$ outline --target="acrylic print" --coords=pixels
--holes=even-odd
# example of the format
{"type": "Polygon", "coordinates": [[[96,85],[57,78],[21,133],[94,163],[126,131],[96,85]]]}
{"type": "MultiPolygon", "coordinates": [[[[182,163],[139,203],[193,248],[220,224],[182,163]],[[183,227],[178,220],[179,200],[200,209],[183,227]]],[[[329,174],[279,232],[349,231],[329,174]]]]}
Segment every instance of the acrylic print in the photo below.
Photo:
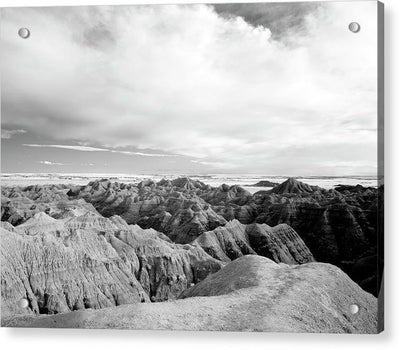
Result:
{"type": "Polygon", "coordinates": [[[7,327],[46,327],[218,331],[377,333],[382,330],[383,212],[383,181],[381,147],[379,54],[381,42],[382,9],[376,1],[340,2],[272,3],[16,8],[1,8],[1,324],[7,327]]]}

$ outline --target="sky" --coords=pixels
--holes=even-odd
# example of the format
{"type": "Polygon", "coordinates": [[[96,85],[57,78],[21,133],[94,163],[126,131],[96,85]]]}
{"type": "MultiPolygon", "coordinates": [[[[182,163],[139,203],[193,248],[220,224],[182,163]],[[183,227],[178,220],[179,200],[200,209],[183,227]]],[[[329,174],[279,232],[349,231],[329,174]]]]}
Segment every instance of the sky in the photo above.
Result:
{"type": "Polygon", "coordinates": [[[377,6],[375,1],[351,2],[129,6],[18,8],[3,8],[1,26],[1,169],[3,173],[21,172],[68,173],[197,173],[235,173],[301,176],[306,175],[375,175],[377,170],[377,6]],[[19,38],[18,29],[25,26],[32,32],[28,39],[19,38]],[[352,33],[347,27],[354,20],[362,26],[360,32],[352,33]]]}

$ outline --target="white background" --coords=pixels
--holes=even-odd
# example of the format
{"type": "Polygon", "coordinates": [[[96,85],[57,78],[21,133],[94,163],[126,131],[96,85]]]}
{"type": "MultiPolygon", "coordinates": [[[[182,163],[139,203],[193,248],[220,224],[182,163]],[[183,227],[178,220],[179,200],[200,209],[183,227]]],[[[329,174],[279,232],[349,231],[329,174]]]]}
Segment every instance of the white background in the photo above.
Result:
{"type": "MultiPolygon", "coordinates": [[[[397,152],[400,147],[400,103],[399,72],[400,50],[398,45],[400,41],[400,0],[385,0],[385,7],[385,160],[385,186],[386,190],[385,211],[385,331],[379,335],[352,335],[253,333],[194,332],[92,330],[21,329],[0,329],[0,343],[2,349],[47,349],[72,350],[84,348],[116,350],[128,348],[163,349],[230,349],[263,349],[267,348],[290,349],[354,349],[384,349],[400,348],[400,301],[395,298],[400,295],[399,263],[400,233],[398,229],[397,217],[399,210],[398,200],[400,196],[399,185],[399,157],[397,152]]],[[[190,0],[133,0],[129,1],[119,0],[72,0],[68,1],[56,0],[51,1],[37,0],[24,1],[0,0],[0,6],[32,6],[122,4],[147,3],[179,3],[202,2],[190,0]]],[[[242,0],[210,0],[210,2],[257,2],[242,0]]]]}

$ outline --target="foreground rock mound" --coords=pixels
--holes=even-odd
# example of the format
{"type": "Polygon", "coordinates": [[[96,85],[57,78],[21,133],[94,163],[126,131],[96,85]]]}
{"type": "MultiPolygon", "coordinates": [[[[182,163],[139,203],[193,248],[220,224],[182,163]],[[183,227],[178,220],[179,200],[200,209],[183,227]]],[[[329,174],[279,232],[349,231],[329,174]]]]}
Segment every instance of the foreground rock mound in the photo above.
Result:
{"type": "Polygon", "coordinates": [[[5,325],[25,327],[107,328],[150,329],[189,330],[250,331],[322,332],[345,333],[377,333],[377,303],[375,298],[364,291],[340,270],[330,264],[312,263],[297,266],[279,265],[264,257],[248,255],[231,262],[224,268],[183,293],[180,300],[164,303],[126,305],[99,310],[87,310],[52,316],[44,316],[37,318],[21,318],[12,320],[5,325]],[[355,303],[361,308],[357,315],[351,315],[349,306],[355,303]]]}

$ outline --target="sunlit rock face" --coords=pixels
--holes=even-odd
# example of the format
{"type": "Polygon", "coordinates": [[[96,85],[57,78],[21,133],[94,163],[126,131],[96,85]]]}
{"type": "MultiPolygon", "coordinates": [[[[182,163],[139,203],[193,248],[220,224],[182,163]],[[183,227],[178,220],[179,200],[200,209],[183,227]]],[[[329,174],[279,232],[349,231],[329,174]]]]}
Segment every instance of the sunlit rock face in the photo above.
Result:
{"type": "Polygon", "coordinates": [[[252,224],[246,225],[242,224],[237,220],[233,220],[222,227],[218,227],[212,231],[206,232],[199,236],[194,242],[203,248],[209,254],[219,260],[227,262],[248,254],[255,254],[270,258],[276,262],[281,262],[289,264],[300,264],[314,261],[312,254],[297,233],[289,225],[283,224],[272,227],[265,224],[252,224]]]}
{"type": "Polygon", "coordinates": [[[7,222],[2,222],[1,235],[1,244],[2,315],[9,315],[22,312],[45,313],[58,313],[89,308],[101,308],[130,303],[168,300],[174,298],[189,286],[202,280],[209,274],[218,270],[224,265],[207,254],[200,248],[192,246],[174,244],[163,234],[152,229],[144,230],[137,226],[129,225],[119,217],[115,216],[108,219],[90,211],[74,217],[74,212],[67,209],[61,219],[55,219],[42,212],[36,214],[24,223],[16,227],[7,222]],[[24,297],[29,303],[28,309],[20,309],[17,302],[24,297]]]}

